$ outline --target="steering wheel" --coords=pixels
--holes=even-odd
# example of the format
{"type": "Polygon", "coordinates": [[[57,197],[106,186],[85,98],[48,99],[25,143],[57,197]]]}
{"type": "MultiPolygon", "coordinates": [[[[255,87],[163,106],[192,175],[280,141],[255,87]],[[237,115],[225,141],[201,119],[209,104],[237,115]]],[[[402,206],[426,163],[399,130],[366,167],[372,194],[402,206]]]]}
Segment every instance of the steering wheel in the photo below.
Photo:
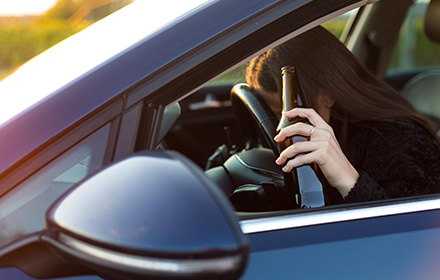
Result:
{"type": "Polygon", "coordinates": [[[275,162],[280,153],[278,145],[274,140],[278,120],[273,112],[260,96],[254,94],[247,84],[242,83],[234,86],[231,92],[232,107],[236,117],[241,134],[245,140],[245,149],[231,155],[222,165],[206,170],[205,174],[218,184],[229,198],[237,211],[251,212],[258,211],[271,211],[291,209],[288,198],[288,191],[284,183],[283,171],[275,162]]]}
{"type": "MultiPolygon", "coordinates": [[[[236,84],[231,91],[232,106],[240,128],[249,145],[256,142],[261,142],[257,135],[263,135],[274,156],[278,157],[280,152],[278,145],[273,139],[274,138],[278,121],[273,112],[260,96],[253,93],[250,87],[246,84],[236,84]],[[258,126],[258,130],[248,124],[252,122],[258,126]]],[[[282,208],[298,207],[292,196],[300,189],[298,184],[302,184],[296,180],[287,184],[283,177],[282,185],[274,185],[278,192],[273,196],[273,188],[265,187],[251,189],[251,193],[248,197],[263,197],[259,192],[266,196],[258,201],[264,200],[260,207],[273,207],[273,205],[265,205],[266,200],[274,200],[283,204],[282,208]],[[282,199],[288,197],[289,203],[282,199]]],[[[306,207],[320,207],[322,202],[321,197],[314,197],[310,196],[311,191],[314,186],[319,186],[321,189],[321,181],[318,176],[323,176],[313,172],[320,172],[307,167],[295,169],[300,173],[304,183],[310,185],[308,194],[309,202],[306,207]]],[[[238,155],[242,160],[247,157],[246,153],[251,151],[256,154],[251,162],[256,165],[260,164],[264,168],[268,168],[270,163],[265,165],[264,164],[268,159],[259,154],[259,149],[254,148],[238,155]]],[[[252,175],[247,174],[247,180],[252,180],[252,175]]],[[[243,174],[250,173],[242,170],[243,174]]],[[[265,183],[260,180],[260,185],[265,183]]],[[[234,194],[238,192],[236,188],[234,194]]],[[[244,188],[244,192],[249,190],[244,188]]],[[[281,170],[279,166],[276,167],[281,170]]],[[[251,164],[246,165],[251,166],[251,164]]]]}
{"type": "Polygon", "coordinates": [[[270,108],[259,95],[253,93],[248,84],[241,83],[234,86],[231,91],[231,95],[232,107],[236,116],[240,130],[246,142],[246,149],[257,146],[262,143],[261,136],[263,136],[269,146],[277,157],[278,157],[280,153],[278,145],[274,140],[278,123],[278,119],[270,108]]]}
{"type": "Polygon", "coordinates": [[[234,86],[231,92],[232,107],[237,120],[241,135],[245,141],[245,148],[241,151],[230,156],[222,166],[207,171],[208,176],[218,182],[230,199],[237,211],[251,212],[258,211],[270,211],[291,209],[288,199],[289,195],[285,185],[282,170],[275,162],[280,153],[278,145],[274,140],[278,120],[273,112],[260,96],[254,94],[247,84],[242,83],[234,86]]]}

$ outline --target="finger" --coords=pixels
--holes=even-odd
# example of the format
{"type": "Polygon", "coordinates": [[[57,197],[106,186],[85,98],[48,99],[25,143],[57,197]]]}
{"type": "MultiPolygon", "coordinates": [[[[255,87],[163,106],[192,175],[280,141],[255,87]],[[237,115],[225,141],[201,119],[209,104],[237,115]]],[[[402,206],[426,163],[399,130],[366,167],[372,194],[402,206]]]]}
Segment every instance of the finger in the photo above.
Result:
{"type": "Polygon", "coordinates": [[[296,135],[301,135],[306,137],[310,137],[308,141],[325,141],[334,142],[336,147],[338,146],[336,138],[332,129],[316,127],[303,123],[298,123],[287,127],[281,130],[278,135],[275,136],[274,139],[277,143],[283,141],[286,137],[290,137],[296,135]]]}
{"type": "Polygon", "coordinates": [[[327,141],[335,144],[335,146],[338,146],[339,145],[337,140],[332,129],[317,127],[315,127],[315,129],[310,137],[310,141],[327,141]]]}
{"type": "Polygon", "coordinates": [[[290,159],[294,158],[296,156],[304,156],[300,154],[304,154],[312,152],[317,150],[323,146],[323,142],[312,142],[309,141],[305,142],[299,142],[292,145],[283,150],[280,155],[276,161],[277,165],[281,165],[283,164],[290,159]]]}
{"type": "Polygon", "coordinates": [[[297,117],[306,118],[309,120],[312,125],[319,127],[327,127],[328,125],[322,117],[312,108],[295,108],[289,111],[285,112],[284,111],[284,115],[289,118],[293,118],[297,117]]]}
{"type": "Polygon", "coordinates": [[[292,159],[288,160],[284,167],[282,168],[283,172],[290,172],[295,168],[305,165],[314,163],[317,159],[317,153],[315,152],[309,152],[311,153],[304,154],[300,156],[298,156],[292,159]]]}
{"type": "Polygon", "coordinates": [[[313,129],[313,126],[302,122],[299,122],[284,128],[279,132],[279,134],[275,136],[274,140],[278,142],[282,141],[287,137],[289,137],[295,135],[300,135],[305,136],[307,137],[311,135],[312,130],[316,131],[316,129],[313,129]]]}

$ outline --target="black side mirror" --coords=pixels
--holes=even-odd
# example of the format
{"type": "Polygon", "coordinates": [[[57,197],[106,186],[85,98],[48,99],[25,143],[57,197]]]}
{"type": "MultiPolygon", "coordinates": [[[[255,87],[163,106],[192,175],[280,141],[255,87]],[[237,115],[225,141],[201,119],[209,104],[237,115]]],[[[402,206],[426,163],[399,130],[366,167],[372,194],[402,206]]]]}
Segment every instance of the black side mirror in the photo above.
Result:
{"type": "Polygon", "coordinates": [[[199,168],[179,154],[159,151],[148,151],[131,156],[108,167],[74,187],[56,202],[47,213],[48,231],[40,236],[40,240],[58,255],[72,263],[78,264],[99,275],[107,275],[119,279],[237,279],[243,272],[247,262],[248,240],[241,231],[235,214],[228,200],[213,182],[208,179],[199,168]]]}

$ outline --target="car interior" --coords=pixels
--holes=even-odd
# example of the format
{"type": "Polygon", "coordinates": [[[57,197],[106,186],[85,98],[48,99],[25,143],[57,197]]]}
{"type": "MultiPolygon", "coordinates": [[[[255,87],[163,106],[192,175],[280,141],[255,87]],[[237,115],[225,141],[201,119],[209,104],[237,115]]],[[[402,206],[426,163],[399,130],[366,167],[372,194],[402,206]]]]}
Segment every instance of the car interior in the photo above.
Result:
{"type": "MultiPolygon", "coordinates": [[[[211,83],[166,110],[164,119],[163,138],[160,145],[163,149],[176,150],[188,157],[203,169],[208,176],[216,182],[229,197],[237,211],[245,212],[282,210],[285,206],[283,202],[283,177],[281,169],[274,162],[277,149],[272,140],[278,120],[273,114],[267,105],[250,92],[244,83],[245,64],[211,83]]],[[[439,57],[430,55],[440,52],[440,1],[435,0],[430,3],[426,1],[391,1],[378,1],[322,24],[340,38],[353,53],[372,71],[399,91],[423,114],[432,121],[438,131],[440,124],[440,114],[437,109],[440,104],[440,78],[439,57]],[[335,21],[343,22],[344,30],[332,31],[332,26],[335,21]],[[409,41],[418,39],[426,43],[423,47],[418,40],[404,50],[399,49],[409,41]],[[415,52],[426,55],[421,62],[415,62],[415,52]],[[407,31],[411,26],[420,22],[422,28],[407,31]],[[419,32],[410,38],[404,38],[415,32],[419,32]],[[399,62],[404,59],[411,62],[399,62]]]]}
{"type": "MultiPolygon", "coordinates": [[[[433,121],[438,131],[440,122],[440,114],[438,109],[440,104],[440,97],[438,93],[440,88],[440,68],[433,68],[420,72],[404,84],[401,89],[401,94],[407,98],[418,110],[433,121]]],[[[440,1],[431,1],[429,8],[426,12],[424,19],[424,30],[427,37],[435,43],[440,44],[440,25],[439,21],[440,13],[440,1]]]]}

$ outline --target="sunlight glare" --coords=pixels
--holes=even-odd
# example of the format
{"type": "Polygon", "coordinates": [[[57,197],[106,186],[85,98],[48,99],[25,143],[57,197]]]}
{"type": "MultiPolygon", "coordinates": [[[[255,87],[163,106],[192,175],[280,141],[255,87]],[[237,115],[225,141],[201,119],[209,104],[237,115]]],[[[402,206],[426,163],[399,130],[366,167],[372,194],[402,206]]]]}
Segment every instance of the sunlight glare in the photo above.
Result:
{"type": "Polygon", "coordinates": [[[171,22],[178,22],[179,18],[192,10],[216,0],[188,0],[175,3],[171,0],[163,0],[154,4],[146,0],[139,0],[87,28],[81,32],[49,49],[20,67],[17,71],[0,82],[0,126],[17,114],[40,101],[60,88],[114,56],[120,53],[156,32],[171,22]],[[172,1],[174,9],[169,10],[172,1]]]}
{"type": "Polygon", "coordinates": [[[10,16],[33,15],[38,15],[44,13],[48,9],[52,7],[58,0],[16,0],[12,1],[8,0],[0,0],[0,16],[10,16]]]}

